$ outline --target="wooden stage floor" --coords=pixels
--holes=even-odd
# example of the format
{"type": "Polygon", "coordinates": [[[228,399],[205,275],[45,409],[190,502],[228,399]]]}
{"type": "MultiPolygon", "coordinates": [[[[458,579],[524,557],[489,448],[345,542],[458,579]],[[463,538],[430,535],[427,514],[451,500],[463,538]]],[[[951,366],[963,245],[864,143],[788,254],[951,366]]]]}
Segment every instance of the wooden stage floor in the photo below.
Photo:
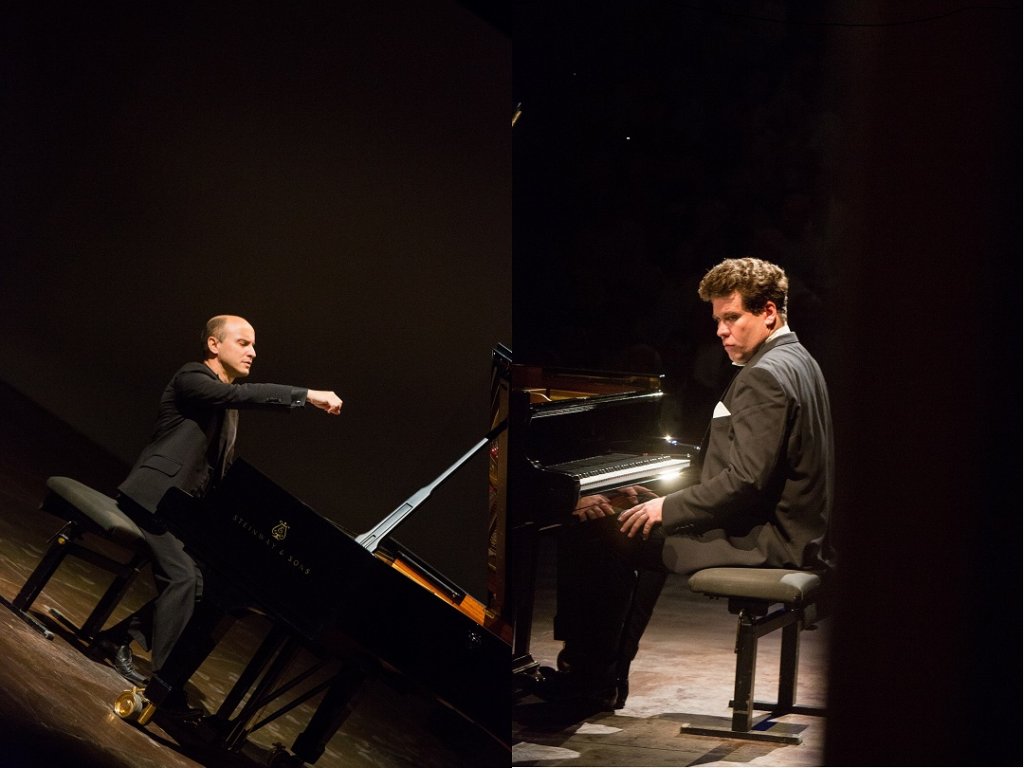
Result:
{"type": "MultiPolygon", "coordinates": [[[[0,604],[0,768],[53,767],[110,768],[248,768],[270,764],[277,744],[289,748],[310,718],[319,695],[255,731],[236,751],[210,750],[193,727],[164,730],[153,720],[144,727],[120,719],[111,709],[116,696],[131,687],[109,665],[86,657],[68,630],[49,614],[52,607],[80,626],[111,579],[110,574],[73,557],[66,559],[29,611],[55,634],[49,640],[0,604]]],[[[49,476],[66,474],[111,495],[127,468],[0,383],[0,597],[12,601],[63,521],[39,510],[49,476]]],[[[356,697],[351,715],[336,732],[315,765],[319,768],[502,768],[509,764],[509,750],[405,680],[381,675],[371,677],[356,697]]],[[[189,699],[215,712],[270,625],[266,618],[254,614],[238,619],[189,683],[189,699]]],[[[153,595],[151,574],[142,572],[110,620],[117,620],[153,595]]],[[[148,671],[147,655],[135,647],[141,670],[148,671]]],[[[310,660],[299,654],[296,670],[310,660]]],[[[94,547],[108,547],[107,543],[91,538],[94,547]]],[[[410,642],[415,642],[415,630],[410,627],[410,642]]],[[[318,682],[314,675],[304,686],[318,682]]]]}
{"type": "MultiPolygon", "coordinates": [[[[325,768],[486,768],[511,764],[519,766],[821,766],[825,726],[824,719],[790,714],[778,721],[803,738],[800,745],[767,744],[726,738],[680,734],[680,724],[701,719],[727,722],[733,677],[735,620],[723,603],[689,593],[684,580],[671,577],[645,636],[631,676],[631,694],[625,709],[572,722],[534,721],[529,698],[509,710],[514,742],[511,755],[464,727],[464,722],[414,690],[374,678],[358,697],[352,714],[334,736],[316,765],[325,768]]],[[[289,746],[312,711],[308,703],[252,734],[242,748],[233,752],[211,751],[184,732],[169,733],[152,722],[144,728],[124,721],[111,712],[114,698],[128,686],[113,669],[84,655],[66,631],[47,614],[51,606],[80,623],[110,577],[70,558],[33,606],[33,612],[56,631],[49,641],[4,607],[0,611],[0,768],[23,768],[37,765],[85,768],[248,768],[269,764],[276,743],[289,746]]],[[[0,386],[0,597],[12,600],[60,523],[38,509],[48,475],[66,474],[110,493],[126,469],[44,414],[35,413],[0,386]]],[[[215,710],[252,648],[267,630],[261,617],[253,616],[239,620],[192,680],[189,696],[215,710]]],[[[802,636],[799,704],[825,706],[828,621],[802,636]]],[[[548,543],[541,552],[532,649],[539,663],[553,665],[559,646],[550,636],[553,605],[552,552],[548,543]]],[[[756,689],[758,698],[773,698],[777,684],[778,632],[761,639],[756,689]]],[[[151,595],[151,580],[143,573],[113,617],[117,618],[151,595]]]]}

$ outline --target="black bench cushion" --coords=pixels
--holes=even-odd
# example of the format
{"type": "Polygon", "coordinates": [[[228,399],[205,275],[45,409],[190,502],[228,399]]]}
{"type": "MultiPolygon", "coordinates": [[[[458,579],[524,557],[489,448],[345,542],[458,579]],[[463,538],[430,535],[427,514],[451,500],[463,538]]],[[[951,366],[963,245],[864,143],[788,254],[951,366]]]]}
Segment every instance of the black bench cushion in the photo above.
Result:
{"type": "Polygon", "coordinates": [[[821,584],[821,578],[814,573],[800,570],[731,567],[720,567],[701,570],[689,577],[690,590],[718,597],[733,597],[763,600],[789,604],[805,602],[814,595],[821,584]]]}
{"type": "Polygon", "coordinates": [[[47,485],[51,492],[57,495],[86,518],[96,524],[106,535],[115,540],[127,543],[133,543],[142,539],[142,534],[136,524],[121,511],[114,499],[89,487],[78,481],[67,477],[55,476],[47,479],[47,485]]]}

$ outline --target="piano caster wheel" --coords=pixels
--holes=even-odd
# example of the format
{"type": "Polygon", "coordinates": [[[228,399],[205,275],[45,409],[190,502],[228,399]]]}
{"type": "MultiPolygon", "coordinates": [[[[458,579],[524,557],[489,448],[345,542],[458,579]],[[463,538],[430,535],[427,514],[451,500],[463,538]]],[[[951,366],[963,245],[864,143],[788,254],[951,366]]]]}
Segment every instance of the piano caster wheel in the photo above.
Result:
{"type": "Polygon", "coordinates": [[[143,726],[147,724],[155,712],[155,707],[145,698],[143,689],[135,687],[123,692],[114,700],[113,711],[123,720],[133,720],[143,726]]]}

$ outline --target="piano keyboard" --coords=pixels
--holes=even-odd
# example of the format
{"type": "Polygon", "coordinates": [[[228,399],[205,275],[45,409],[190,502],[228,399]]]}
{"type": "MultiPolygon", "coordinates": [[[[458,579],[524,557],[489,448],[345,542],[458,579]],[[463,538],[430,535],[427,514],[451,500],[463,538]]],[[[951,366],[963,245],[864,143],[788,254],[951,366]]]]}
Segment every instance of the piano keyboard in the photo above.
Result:
{"type": "Polygon", "coordinates": [[[575,477],[580,482],[580,493],[595,492],[636,482],[650,481],[666,474],[678,473],[690,466],[691,459],[668,455],[607,454],[602,456],[572,461],[556,465],[548,465],[547,469],[575,477]]]}

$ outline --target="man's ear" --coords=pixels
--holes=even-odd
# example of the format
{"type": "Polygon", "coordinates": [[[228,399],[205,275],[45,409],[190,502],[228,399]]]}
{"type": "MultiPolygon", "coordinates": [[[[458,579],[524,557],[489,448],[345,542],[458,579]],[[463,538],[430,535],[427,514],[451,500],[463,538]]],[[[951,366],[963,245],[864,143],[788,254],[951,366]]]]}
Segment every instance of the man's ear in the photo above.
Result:
{"type": "Polygon", "coordinates": [[[778,310],[773,301],[766,301],[764,308],[764,320],[766,327],[770,330],[775,330],[778,326],[778,310]]]}
{"type": "Polygon", "coordinates": [[[212,357],[216,357],[218,353],[219,343],[218,339],[212,335],[207,338],[206,342],[207,350],[208,354],[212,357]]]}

